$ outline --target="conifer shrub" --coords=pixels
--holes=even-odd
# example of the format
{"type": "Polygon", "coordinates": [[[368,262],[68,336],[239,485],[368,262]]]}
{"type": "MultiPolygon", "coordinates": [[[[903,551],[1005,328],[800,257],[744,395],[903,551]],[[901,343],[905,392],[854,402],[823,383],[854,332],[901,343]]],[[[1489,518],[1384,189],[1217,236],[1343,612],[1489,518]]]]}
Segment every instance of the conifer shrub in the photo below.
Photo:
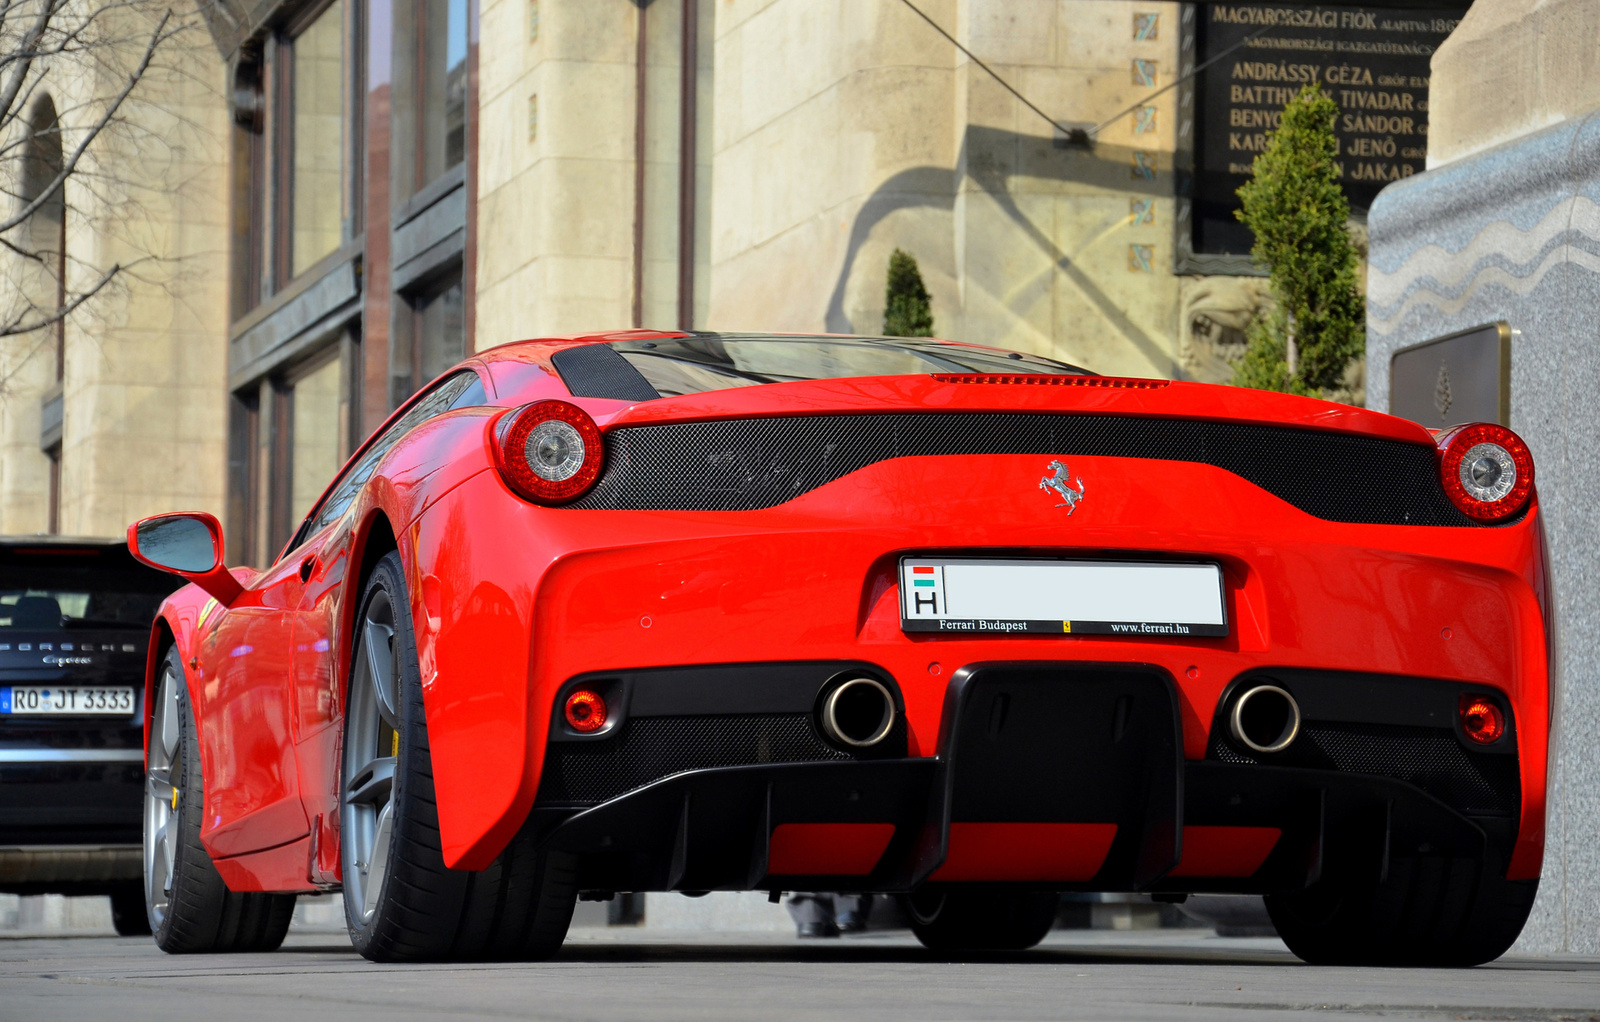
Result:
{"type": "Polygon", "coordinates": [[[884,332],[885,336],[918,337],[932,336],[934,323],[931,307],[931,299],[922,279],[916,259],[897,247],[892,253],[888,262],[884,332]]]}
{"type": "Polygon", "coordinates": [[[1347,227],[1350,208],[1339,182],[1334,124],[1339,107],[1315,84],[1306,85],[1284,109],[1280,125],[1253,164],[1252,179],[1238,190],[1243,205],[1236,215],[1255,235],[1252,257],[1268,269],[1275,307],[1251,324],[1248,347],[1232,378],[1235,385],[1316,396],[1339,387],[1350,363],[1365,352],[1365,309],[1358,276],[1358,257],[1347,227]]]}

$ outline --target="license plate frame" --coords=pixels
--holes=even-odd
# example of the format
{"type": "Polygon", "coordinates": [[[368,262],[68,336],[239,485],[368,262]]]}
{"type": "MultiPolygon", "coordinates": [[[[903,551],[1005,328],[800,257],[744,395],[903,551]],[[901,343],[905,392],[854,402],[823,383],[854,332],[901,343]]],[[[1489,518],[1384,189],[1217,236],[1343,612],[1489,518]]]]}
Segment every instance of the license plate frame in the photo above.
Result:
{"type": "Polygon", "coordinates": [[[1101,636],[1153,639],[1217,638],[1229,635],[1226,592],[1222,567],[1213,561],[1184,561],[907,555],[899,558],[902,632],[925,634],[1101,636]]]}
{"type": "Polygon", "coordinates": [[[0,717],[127,717],[133,714],[137,706],[137,692],[133,686],[113,685],[47,684],[17,684],[0,686],[0,717]]]}

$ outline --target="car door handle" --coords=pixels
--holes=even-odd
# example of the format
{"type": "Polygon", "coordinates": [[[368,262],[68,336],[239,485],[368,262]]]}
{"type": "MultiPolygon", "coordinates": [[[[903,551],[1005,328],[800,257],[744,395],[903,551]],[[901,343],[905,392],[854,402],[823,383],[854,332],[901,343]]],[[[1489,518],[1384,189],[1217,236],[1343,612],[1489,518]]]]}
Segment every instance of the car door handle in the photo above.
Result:
{"type": "Polygon", "coordinates": [[[299,576],[303,584],[309,581],[316,566],[317,557],[314,554],[305,558],[301,563],[299,569],[299,576]]]}

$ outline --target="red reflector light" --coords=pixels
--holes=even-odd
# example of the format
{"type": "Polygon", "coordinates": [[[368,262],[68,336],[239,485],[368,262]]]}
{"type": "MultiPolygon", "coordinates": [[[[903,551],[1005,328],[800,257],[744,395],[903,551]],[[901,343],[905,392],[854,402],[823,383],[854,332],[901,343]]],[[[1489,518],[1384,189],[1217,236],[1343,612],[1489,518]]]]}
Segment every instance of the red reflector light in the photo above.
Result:
{"type": "Polygon", "coordinates": [[[502,415],[495,424],[493,448],[498,469],[508,486],[522,497],[541,504],[562,504],[578,498],[592,487],[600,475],[603,459],[602,435],[590,416],[579,407],[564,401],[546,400],[525,405],[502,415]]]}
{"type": "Polygon", "coordinates": [[[574,730],[581,733],[592,733],[601,729],[605,724],[607,717],[607,708],[604,700],[596,691],[585,689],[580,689],[570,694],[565,702],[564,713],[567,724],[574,730]]]}
{"type": "Polygon", "coordinates": [[[1452,428],[1437,436],[1441,482],[1451,501],[1465,514],[1480,521],[1500,521],[1521,511],[1531,496],[1534,479],[1534,464],[1528,446],[1514,433],[1505,427],[1492,423],[1476,423],[1452,428]]]}
{"type": "Polygon", "coordinates": [[[1463,696],[1460,705],[1460,717],[1463,730],[1468,739],[1478,744],[1487,745],[1498,741],[1505,732],[1505,720],[1503,712],[1493,701],[1482,696],[1463,696]]]}

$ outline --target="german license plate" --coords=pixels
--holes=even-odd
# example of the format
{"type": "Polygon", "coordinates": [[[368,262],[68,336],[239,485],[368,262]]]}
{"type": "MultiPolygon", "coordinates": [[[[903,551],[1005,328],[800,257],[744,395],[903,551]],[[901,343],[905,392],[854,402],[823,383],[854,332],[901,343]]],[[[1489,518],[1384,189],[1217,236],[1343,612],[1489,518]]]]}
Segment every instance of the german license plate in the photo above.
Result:
{"type": "Polygon", "coordinates": [[[0,687],[0,715],[130,715],[134,709],[134,689],[130,687],[116,687],[37,685],[0,687]]]}
{"type": "Polygon", "coordinates": [[[1212,637],[1228,635],[1220,568],[1217,564],[1030,559],[906,558],[900,561],[902,629],[911,632],[1083,635],[1122,635],[1132,637],[1212,637]]]}

